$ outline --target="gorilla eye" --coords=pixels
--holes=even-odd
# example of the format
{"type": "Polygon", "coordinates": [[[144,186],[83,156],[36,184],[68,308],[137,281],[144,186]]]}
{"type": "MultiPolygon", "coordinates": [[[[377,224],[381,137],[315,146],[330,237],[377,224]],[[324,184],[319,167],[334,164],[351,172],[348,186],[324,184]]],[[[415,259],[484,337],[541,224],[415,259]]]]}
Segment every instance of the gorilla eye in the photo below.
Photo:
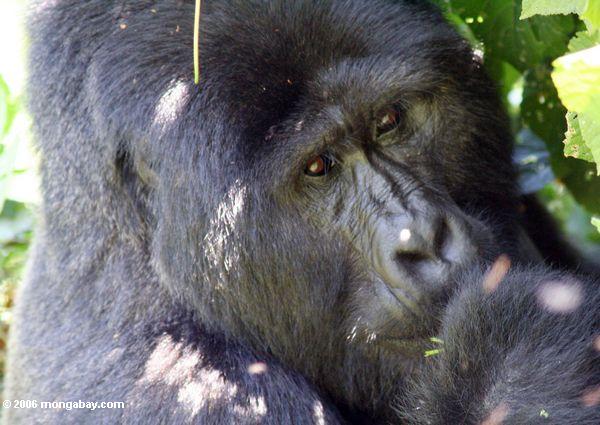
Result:
{"type": "Polygon", "coordinates": [[[333,157],[328,154],[323,154],[315,156],[308,161],[304,171],[306,175],[313,177],[322,176],[328,174],[331,170],[335,164],[333,157]]]}
{"type": "Polygon", "coordinates": [[[376,131],[376,136],[379,137],[394,130],[398,127],[401,118],[398,109],[395,108],[385,111],[383,115],[378,119],[376,131]]]}

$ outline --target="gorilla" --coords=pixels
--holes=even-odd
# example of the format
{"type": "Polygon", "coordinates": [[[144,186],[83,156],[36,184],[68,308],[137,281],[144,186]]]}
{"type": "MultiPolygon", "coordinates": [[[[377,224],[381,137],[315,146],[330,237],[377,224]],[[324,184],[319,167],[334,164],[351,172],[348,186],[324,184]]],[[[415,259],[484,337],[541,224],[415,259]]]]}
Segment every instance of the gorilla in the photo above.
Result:
{"type": "Polygon", "coordinates": [[[41,162],[43,200],[40,221],[26,279],[20,289],[10,341],[6,397],[9,401],[34,400],[38,408],[4,410],[7,424],[123,423],[128,424],[535,424],[600,424],[600,293],[597,276],[575,257],[547,218],[527,219],[527,209],[540,207],[520,198],[511,161],[512,137],[500,101],[477,56],[432,5],[412,0],[217,0],[203,2],[200,43],[201,79],[195,86],[192,63],[194,7],[193,0],[40,0],[31,4],[29,100],[41,162]],[[98,403],[94,409],[66,403],[98,403]]]}

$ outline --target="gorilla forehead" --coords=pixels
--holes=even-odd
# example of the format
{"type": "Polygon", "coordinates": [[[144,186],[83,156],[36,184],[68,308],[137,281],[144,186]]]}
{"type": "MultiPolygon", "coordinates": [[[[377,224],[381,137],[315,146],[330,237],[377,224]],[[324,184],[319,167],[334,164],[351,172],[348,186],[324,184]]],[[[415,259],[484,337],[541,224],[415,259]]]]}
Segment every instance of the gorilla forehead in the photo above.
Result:
{"type": "Polygon", "coordinates": [[[240,146],[246,158],[253,153],[262,151],[274,132],[283,131],[282,121],[293,120],[296,110],[311,111],[316,114],[329,104],[344,106],[346,111],[372,105],[394,89],[402,93],[409,90],[432,92],[440,81],[449,83],[453,74],[468,65],[470,54],[465,43],[459,42],[456,34],[447,28],[438,12],[425,5],[406,7],[406,2],[376,1],[323,1],[316,8],[313,1],[254,1],[211,2],[205,10],[201,48],[203,68],[202,84],[208,94],[217,93],[228,122],[240,131],[246,143],[240,146]]]}

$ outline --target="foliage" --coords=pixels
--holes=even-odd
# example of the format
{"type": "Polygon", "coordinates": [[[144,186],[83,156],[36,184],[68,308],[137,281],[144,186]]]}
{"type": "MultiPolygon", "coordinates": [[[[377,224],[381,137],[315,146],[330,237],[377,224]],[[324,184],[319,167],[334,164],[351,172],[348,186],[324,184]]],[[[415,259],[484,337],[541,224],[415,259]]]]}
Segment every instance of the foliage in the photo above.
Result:
{"type": "Polygon", "coordinates": [[[0,216],[0,379],[4,368],[6,342],[11,316],[11,311],[15,290],[23,270],[33,228],[33,218],[25,204],[7,200],[0,216]]]}
{"type": "Polygon", "coordinates": [[[9,89],[4,79],[0,75],[0,371],[3,371],[4,355],[4,349],[10,321],[10,310],[12,306],[13,293],[24,265],[33,225],[32,215],[25,203],[16,201],[9,198],[24,198],[16,194],[20,185],[12,179],[24,173],[24,170],[17,168],[20,142],[22,138],[17,136],[14,130],[19,127],[15,125],[21,113],[20,102],[11,98],[9,89]]]}
{"type": "Polygon", "coordinates": [[[598,167],[598,172],[600,176],[600,43],[599,45],[576,52],[557,59],[554,63],[555,68],[553,78],[563,104],[571,111],[568,116],[571,131],[567,132],[567,146],[571,148],[577,146],[581,152],[581,159],[596,163],[598,167]]]}
{"type": "MultiPolygon", "coordinates": [[[[519,162],[527,179],[522,189],[526,192],[536,191],[546,184],[564,185],[577,202],[591,213],[600,215],[600,0],[575,0],[566,2],[562,0],[436,0],[459,31],[483,53],[485,66],[490,74],[497,82],[511,114],[518,144],[527,151],[536,139],[543,141],[549,156],[540,155],[538,145],[536,151],[522,156],[529,159],[525,163],[519,162]],[[532,185],[530,169],[534,166],[545,172],[536,174],[532,185]],[[551,173],[543,164],[547,161],[551,167],[551,173]]],[[[587,219],[586,232],[593,228],[587,219]]]]}
{"type": "Polygon", "coordinates": [[[592,220],[592,224],[597,227],[597,228],[600,233],[600,217],[593,217],[592,220]]]}
{"type": "Polygon", "coordinates": [[[24,0],[0,2],[0,36],[4,42],[0,54],[0,382],[4,366],[6,338],[10,322],[14,291],[21,277],[31,237],[34,221],[30,206],[37,202],[37,182],[35,174],[34,157],[29,148],[29,119],[23,108],[22,88],[24,84],[24,44],[23,29],[20,24],[24,6],[24,0]]]}

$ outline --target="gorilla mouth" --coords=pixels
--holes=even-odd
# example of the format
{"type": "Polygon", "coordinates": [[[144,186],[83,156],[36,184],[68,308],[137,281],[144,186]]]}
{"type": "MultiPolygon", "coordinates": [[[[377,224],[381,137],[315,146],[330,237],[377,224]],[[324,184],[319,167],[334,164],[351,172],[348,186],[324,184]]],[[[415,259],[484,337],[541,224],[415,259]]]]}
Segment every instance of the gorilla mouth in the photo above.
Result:
{"type": "Polygon", "coordinates": [[[374,281],[374,289],[380,306],[375,313],[371,315],[371,323],[376,330],[379,339],[384,345],[389,346],[395,350],[420,347],[429,342],[430,338],[436,334],[439,328],[439,321],[435,319],[445,307],[449,298],[448,291],[439,290],[434,293],[429,292],[412,293],[403,288],[392,286],[376,274],[374,281]]]}
{"type": "Polygon", "coordinates": [[[418,300],[413,297],[409,292],[400,288],[393,288],[387,283],[382,278],[382,282],[385,288],[391,296],[395,299],[399,306],[404,310],[409,312],[416,316],[421,316],[426,315],[422,308],[419,304],[418,300]]]}
{"type": "Polygon", "coordinates": [[[410,339],[402,338],[391,338],[382,337],[379,341],[379,346],[381,349],[395,353],[400,353],[404,356],[414,358],[421,358],[426,351],[432,347],[431,336],[415,338],[410,339]]]}

